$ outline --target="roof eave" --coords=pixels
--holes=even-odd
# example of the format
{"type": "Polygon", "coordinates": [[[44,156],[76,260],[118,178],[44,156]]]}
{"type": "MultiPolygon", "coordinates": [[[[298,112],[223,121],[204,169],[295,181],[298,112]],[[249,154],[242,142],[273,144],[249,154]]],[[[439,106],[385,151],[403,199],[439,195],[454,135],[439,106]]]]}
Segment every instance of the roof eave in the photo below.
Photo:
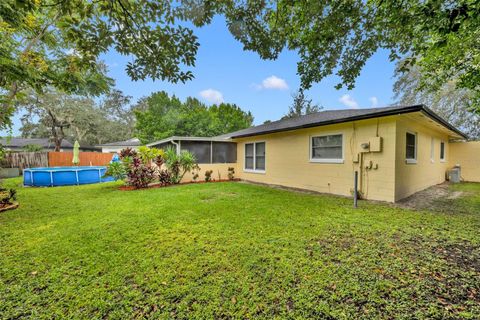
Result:
{"type": "Polygon", "coordinates": [[[417,112],[424,112],[428,116],[453,132],[466,139],[468,139],[468,136],[447,122],[437,115],[431,110],[424,105],[420,104],[407,107],[400,110],[397,109],[393,110],[387,110],[381,112],[338,119],[307,124],[288,128],[264,131],[256,133],[247,134],[231,136],[232,139],[262,135],[296,130],[308,128],[328,125],[348,122],[382,117],[403,114],[417,112]]]}
{"type": "Polygon", "coordinates": [[[217,142],[229,142],[231,138],[226,138],[206,137],[197,137],[177,136],[172,136],[170,137],[156,141],[146,144],[147,148],[148,147],[173,141],[205,141],[210,142],[208,141],[217,142]]]}
{"type": "Polygon", "coordinates": [[[288,128],[273,130],[264,131],[256,133],[240,135],[232,136],[232,139],[252,136],[268,134],[280,132],[289,131],[308,128],[328,125],[333,124],[343,123],[353,121],[362,120],[400,114],[421,111],[424,105],[415,105],[399,110],[388,110],[376,113],[364,115],[360,115],[356,116],[339,119],[324,121],[297,126],[288,128]]]}

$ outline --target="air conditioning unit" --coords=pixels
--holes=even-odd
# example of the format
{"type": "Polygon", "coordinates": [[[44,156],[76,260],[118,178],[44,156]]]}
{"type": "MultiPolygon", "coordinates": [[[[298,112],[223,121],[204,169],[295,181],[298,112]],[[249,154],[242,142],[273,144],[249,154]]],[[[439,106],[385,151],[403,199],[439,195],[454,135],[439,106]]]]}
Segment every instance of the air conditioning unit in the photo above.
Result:
{"type": "Polygon", "coordinates": [[[458,166],[456,166],[448,171],[448,180],[453,183],[457,183],[461,182],[461,168],[458,166]]]}

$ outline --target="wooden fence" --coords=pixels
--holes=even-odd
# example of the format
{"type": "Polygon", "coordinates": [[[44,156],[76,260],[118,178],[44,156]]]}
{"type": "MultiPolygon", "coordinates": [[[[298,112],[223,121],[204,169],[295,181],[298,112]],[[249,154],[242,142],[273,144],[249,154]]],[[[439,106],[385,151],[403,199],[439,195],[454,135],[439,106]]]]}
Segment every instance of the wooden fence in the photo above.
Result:
{"type": "MultiPolygon", "coordinates": [[[[18,168],[22,170],[25,168],[46,167],[63,166],[73,166],[72,159],[73,161],[73,152],[9,152],[1,162],[0,166],[4,168],[18,168]]],[[[113,154],[111,153],[85,152],[80,152],[79,159],[80,157],[80,166],[105,166],[111,161],[113,154]]]]}
{"type": "MultiPolygon", "coordinates": [[[[112,159],[113,153],[85,152],[80,152],[79,156],[80,160],[80,166],[104,166],[108,164],[112,159]]],[[[48,152],[48,163],[50,167],[59,166],[72,166],[73,152],[48,152]]]]}
{"type": "Polygon", "coordinates": [[[49,161],[48,152],[19,152],[17,153],[7,153],[2,161],[1,166],[5,168],[18,168],[22,171],[24,168],[35,167],[45,167],[49,166],[49,161]]]}

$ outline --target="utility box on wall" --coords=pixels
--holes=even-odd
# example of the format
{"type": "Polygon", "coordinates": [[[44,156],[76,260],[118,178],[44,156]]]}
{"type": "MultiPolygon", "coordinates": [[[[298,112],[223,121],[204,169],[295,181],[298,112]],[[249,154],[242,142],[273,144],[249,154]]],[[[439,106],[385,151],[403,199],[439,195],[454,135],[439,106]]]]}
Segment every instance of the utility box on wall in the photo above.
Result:
{"type": "Polygon", "coordinates": [[[370,146],[369,151],[372,152],[381,152],[382,150],[382,137],[373,137],[369,139],[369,144],[370,146]]]}

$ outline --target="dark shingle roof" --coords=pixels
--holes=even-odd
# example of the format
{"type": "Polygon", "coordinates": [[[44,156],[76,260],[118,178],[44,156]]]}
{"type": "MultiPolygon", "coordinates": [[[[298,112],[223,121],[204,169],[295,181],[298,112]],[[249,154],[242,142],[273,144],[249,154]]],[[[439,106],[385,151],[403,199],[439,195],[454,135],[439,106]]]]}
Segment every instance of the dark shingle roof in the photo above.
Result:
{"type": "Polygon", "coordinates": [[[137,138],[134,138],[127,140],[101,144],[97,146],[140,146],[141,144],[140,140],[137,138]]]}
{"type": "MultiPolygon", "coordinates": [[[[47,138],[19,138],[13,137],[11,138],[1,138],[0,143],[6,147],[13,147],[22,148],[28,145],[38,145],[46,149],[51,148],[51,149],[55,148],[55,143],[47,138]]],[[[73,144],[64,139],[61,144],[61,148],[73,148],[73,144]]]]}
{"type": "Polygon", "coordinates": [[[466,139],[467,136],[444,120],[429,109],[423,105],[415,105],[413,106],[395,106],[379,108],[359,109],[327,110],[302,116],[295,118],[280,120],[269,123],[256,126],[219,136],[223,138],[238,138],[298,129],[313,127],[359,120],[386,116],[400,114],[415,112],[423,112],[428,116],[466,139]]]}

